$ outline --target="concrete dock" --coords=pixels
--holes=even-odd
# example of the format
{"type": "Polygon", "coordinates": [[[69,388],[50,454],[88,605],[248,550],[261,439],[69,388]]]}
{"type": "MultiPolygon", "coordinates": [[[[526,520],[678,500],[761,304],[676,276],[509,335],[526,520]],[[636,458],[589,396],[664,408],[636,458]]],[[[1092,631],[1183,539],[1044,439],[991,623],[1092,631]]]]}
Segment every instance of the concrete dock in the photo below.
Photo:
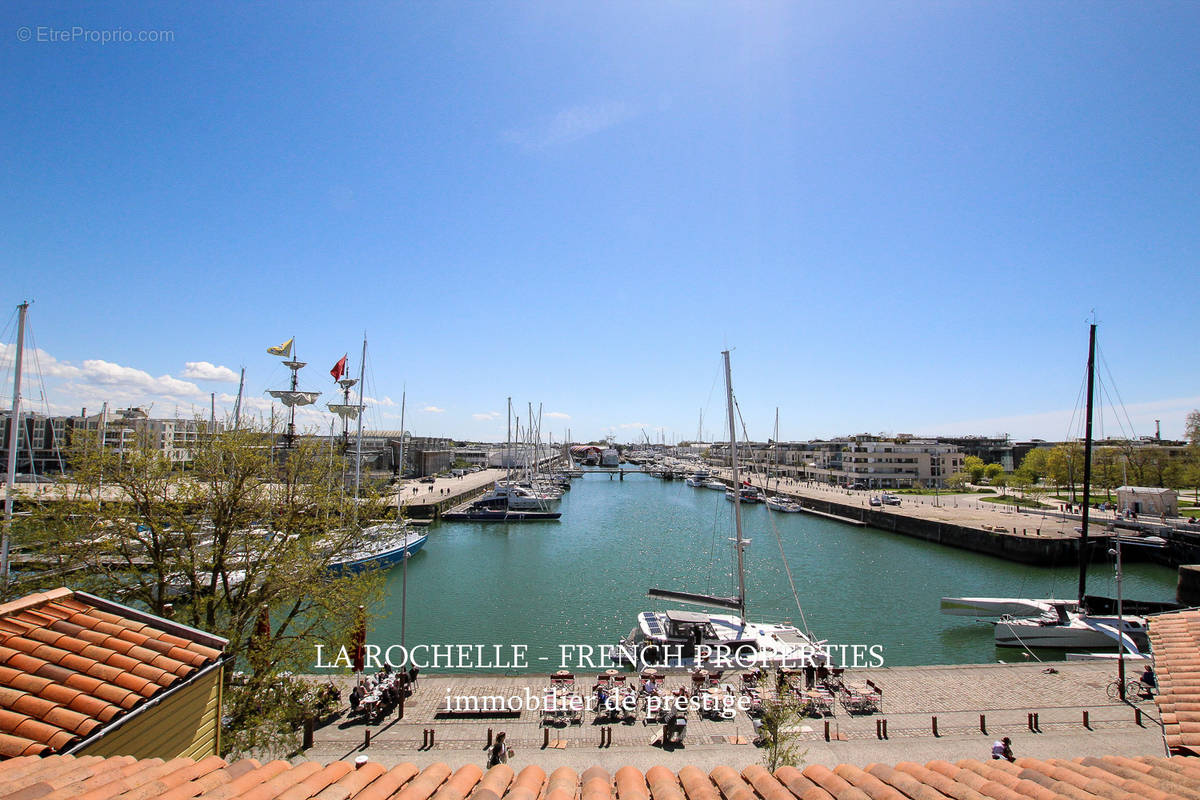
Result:
{"type": "MultiPolygon", "coordinates": [[[[883,710],[875,714],[853,715],[836,706],[832,716],[804,719],[795,731],[805,764],[868,763],[987,757],[992,741],[1008,735],[1018,756],[1050,758],[1113,754],[1162,756],[1165,752],[1157,711],[1150,700],[1133,705],[1110,701],[1105,690],[1117,672],[1114,664],[1091,662],[901,667],[848,671],[847,678],[857,684],[870,680],[883,689],[883,710]],[[881,719],[887,722],[887,739],[879,738],[881,719]],[[1030,714],[1037,714],[1036,731],[1029,729],[1030,714]],[[937,717],[938,735],[933,734],[933,717],[937,717]],[[830,741],[825,738],[826,721],[830,727],[830,741]]],[[[597,764],[611,771],[628,764],[644,770],[655,764],[741,767],[762,761],[763,751],[750,743],[755,736],[750,718],[739,711],[732,720],[713,721],[690,715],[685,747],[667,751],[650,743],[662,728],[640,723],[601,725],[586,711],[581,724],[542,727],[540,713],[526,710],[511,718],[445,719],[436,715],[448,696],[521,695],[527,688],[536,694],[548,684],[548,676],[471,674],[420,676],[415,695],[407,701],[403,720],[394,713],[371,725],[344,712],[317,730],[315,744],[303,757],[323,762],[365,755],[387,766],[407,761],[422,766],[442,761],[454,768],[467,764],[482,764],[489,731],[504,731],[515,750],[514,768],[534,763],[549,772],[562,765],[580,769],[597,764]],[[602,728],[611,730],[611,745],[601,748],[602,728]],[[433,747],[423,747],[432,729],[433,747]],[[371,733],[371,745],[364,747],[367,730],[371,733]]],[[[576,672],[579,692],[586,694],[596,678],[595,672],[576,672]]],[[[663,687],[668,691],[688,680],[687,674],[670,674],[663,687]]],[[[332,678],[348,697],[350,677],[332,678]]],[[[723,680],[738,685],[738,676],[726,674],[723,680]]]]}

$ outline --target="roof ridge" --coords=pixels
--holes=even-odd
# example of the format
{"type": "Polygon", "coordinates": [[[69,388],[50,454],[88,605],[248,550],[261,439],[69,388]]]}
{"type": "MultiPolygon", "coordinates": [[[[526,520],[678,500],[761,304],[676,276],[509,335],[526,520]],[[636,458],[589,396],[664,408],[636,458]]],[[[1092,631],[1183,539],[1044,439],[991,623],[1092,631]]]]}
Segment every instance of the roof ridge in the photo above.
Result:
{"type": "Polygon", "coordinates": [[[0,605],[0,618],[35,608],[46,603],[74,596],[74,591],[66,587],[60,587],[44,592],[31,594],[0,605]]]}

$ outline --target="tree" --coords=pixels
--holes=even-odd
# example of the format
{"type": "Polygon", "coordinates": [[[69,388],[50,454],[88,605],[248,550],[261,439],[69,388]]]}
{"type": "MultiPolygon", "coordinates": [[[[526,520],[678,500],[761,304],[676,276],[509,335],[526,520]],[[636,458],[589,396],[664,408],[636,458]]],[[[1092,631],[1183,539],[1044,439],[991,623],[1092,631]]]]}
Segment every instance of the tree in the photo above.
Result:
{"type": "Polygon", "coordinates": [[[1048,464],[1050,457],[1050,448],[1036,447],[1027,452],[1019,466],[1017,471],[1027,476],[1032,483],[1038,483],[1048,474],[1048,464]]]}
{"type": "Polygon", "coordinates": [[[989,481],[994,481],[996,478],[1004,473],[1004,469],[1002,465],[998,463],[989,463],[984,468],[984,476],[989,481]]]}
{"type": "Polygon", "coordinates": [[[797,766],[807,751],[799,749],[797,727],[801,718],[800,710],[793,699],[785,697],[764,702],[763,707],[762,724],[759,732],[765,752],[764,757],[768,770],[772,772],[783,766],[797,766]]]}
{"type": "Polygon", "coordinates": [[[971,482],[977,484],[981,482],[984,475],[985,463],[982,458],[975,456],[967,456],[964,460],[964,471],[970,474],[971,482]]]}
{"type": "Polygon", "coordinates": [[[1200,410],[1193,410],[1187,414],[1185,422],[1185,437],[1191,447],[1200,449],[1200,410]]]}
{"type": "Polygon", "coordinates": [[[969,474],[962,471],[954,473],[948,477],[946,482],[947,488],[953,491],[961,491],[966,488],[970,478],[969,474]]]}
{"type": "Polygon", "coordinates": [[[1049,451],[1046,461],[1046,476],[1054,485],[1056,490],[1066,485],[1070,493],[1072,502],[1076,502],[1075,491],[1076,481],[1082,481],[1083,447],[1077,442],[1073,442],[1056,446],[1049,451]]]}
{"type": "Polygon", "coordinates": [[[260,430],[236,430],[213,436],[202,434],[190,452],[192,468],[186,473],[175,468],[154,441],[142,436],[121,450],[78,445],[71,453],[74,481],[55,499],[44,499],[36,509],[25,546],[70,575],[76,587],[129,603],[226,638],[232,663],[226,672],[224,744],[233,752],[253,752],[285,748],[295,731],[294,721],[312,710],[296,706],[308,700],[303,691],[287,689],[279,673],[311,667],[315,643],[348,642],[358,607],[377,605],[383,581],[377,573],[339,574],[326,565],[345,558],[361,540],[365,523],[384,514],[382,499],[368,490],[357,504],[344,488],[341,468],[317,442],[302,437],[291,451],[275,451],[273,434],[260,430]],[[244,681],[232,682],[234,670],[245,673],[244,681]]]}

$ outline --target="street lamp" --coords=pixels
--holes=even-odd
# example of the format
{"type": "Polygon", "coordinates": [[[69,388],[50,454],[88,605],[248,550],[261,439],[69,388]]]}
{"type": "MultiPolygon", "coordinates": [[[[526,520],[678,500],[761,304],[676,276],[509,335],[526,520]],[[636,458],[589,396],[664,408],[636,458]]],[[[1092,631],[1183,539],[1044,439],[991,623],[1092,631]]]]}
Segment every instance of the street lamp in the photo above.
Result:
{"type": "Polygon", "coordinates": [[[1126,687],[1124,655],[1125,647],[1123,625],[1123,603],[1122,586],[1123,576],[1121,547],[1122,543],[1131,545],[1158,548],[1166,547],[1167,542],[1164,538],[1156,536],[1132,539],[1124,539],[1119,534],[1113,538],[1114,548],[1108,551],[1110,555],[1114,555],[1116,560],[1117,610],[1118,670],[1118,691],[1121,702],[1126,700],[1126,687]]]}

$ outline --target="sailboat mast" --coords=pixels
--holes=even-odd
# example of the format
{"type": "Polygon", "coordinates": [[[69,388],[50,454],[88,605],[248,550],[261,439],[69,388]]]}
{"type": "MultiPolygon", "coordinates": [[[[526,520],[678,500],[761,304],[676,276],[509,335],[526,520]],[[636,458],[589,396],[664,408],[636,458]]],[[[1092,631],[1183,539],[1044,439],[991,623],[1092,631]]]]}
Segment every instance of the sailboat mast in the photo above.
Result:
{"type": "Polygon", "coordinates": [[[363,426],[364,396],[365,362],[367,343],[366,335],[364,335],[360,368],[357,426],[357,433],[354,484],[356,501],[359,494],[361,474],[362,452],[362,430],[363,426]]]}
{"type": "Polygon", "coordinates": [[[7,479],[5,490],[3,531],[0,537],[0,597],[7,598],[10,577],[9,562],[10,535],[13,510],[17,449],[19,441],[20,417],[20,395],[25,323],[29,303],[26,301],[18,306],[19,314],[17,340],[15,357],[12,407],[9,424],[7,471],[7,479]]]}
{"type": "MultiPolygon", "coordinates": [[[[406,617],[407,577],[408,545],[408,531],[402,528],[402,532],[404,545],[402,575],[401,640],[401,648],[405,648],[406,617]]],[[[400,459],[399,470],[396,484],[397,488],[397,501],[396,518],[398,526],[403,524],[401,517],[401,502],[400,479],[403,473],[404,435],[404,424],[406,401],[406,388],[402,392],[402,405],[400,435],[400,459]]]]}
{"type": "MultiPolygon", "coordinates": [[[[775,413],[775,419],[774,432],[773,447],[775,459],[776,485],[776,490],[778,493],[779,481],[779,410],[776,406],[775,413]]],[[[768,479],[768,489],[769,487],[769,477],[768,479]]]]}
{"type": "Polygon", "coordinates": [[[240,429],[240,418],[244,387],[245,367],[243,366],[240,373],[239,386],[234,412],[234,430],[240,429]]]}
{"type": "Polygon", "coordinates": [[[506,482],[511,483],[512,445],[512,402],[511,397],[508,397],[508,406],[507,421],[508,429],[505,458],[506,476],[506,482]]]}
{"type": "Polygon", "coordinates": [[[741,489],[738,469],[735,424],[731,378],[730,355],[729,351],[723,351],[727,399],[728,422],[730,433],[730,448],[734,511],[736,537],[735,544],[737,555],[738,577],[738,595],[739,613],[744,625],[746,620],[743,554],[744,543],[742,529],[740,502],[741,489]]]}
{"type": "Polygon", "coordinates": [[[1090,324],[1087,370],[1087,393],[1085,426],[1083,496],[1083,504],[1081,522],[1081,537],[1079,543],[1079,568],[1078,601],[1082,605],[1086,589],[1086,574],[1088,562],[1088,535],[1093,436],[1094,378],[1096,324],[1090,324]]]}

